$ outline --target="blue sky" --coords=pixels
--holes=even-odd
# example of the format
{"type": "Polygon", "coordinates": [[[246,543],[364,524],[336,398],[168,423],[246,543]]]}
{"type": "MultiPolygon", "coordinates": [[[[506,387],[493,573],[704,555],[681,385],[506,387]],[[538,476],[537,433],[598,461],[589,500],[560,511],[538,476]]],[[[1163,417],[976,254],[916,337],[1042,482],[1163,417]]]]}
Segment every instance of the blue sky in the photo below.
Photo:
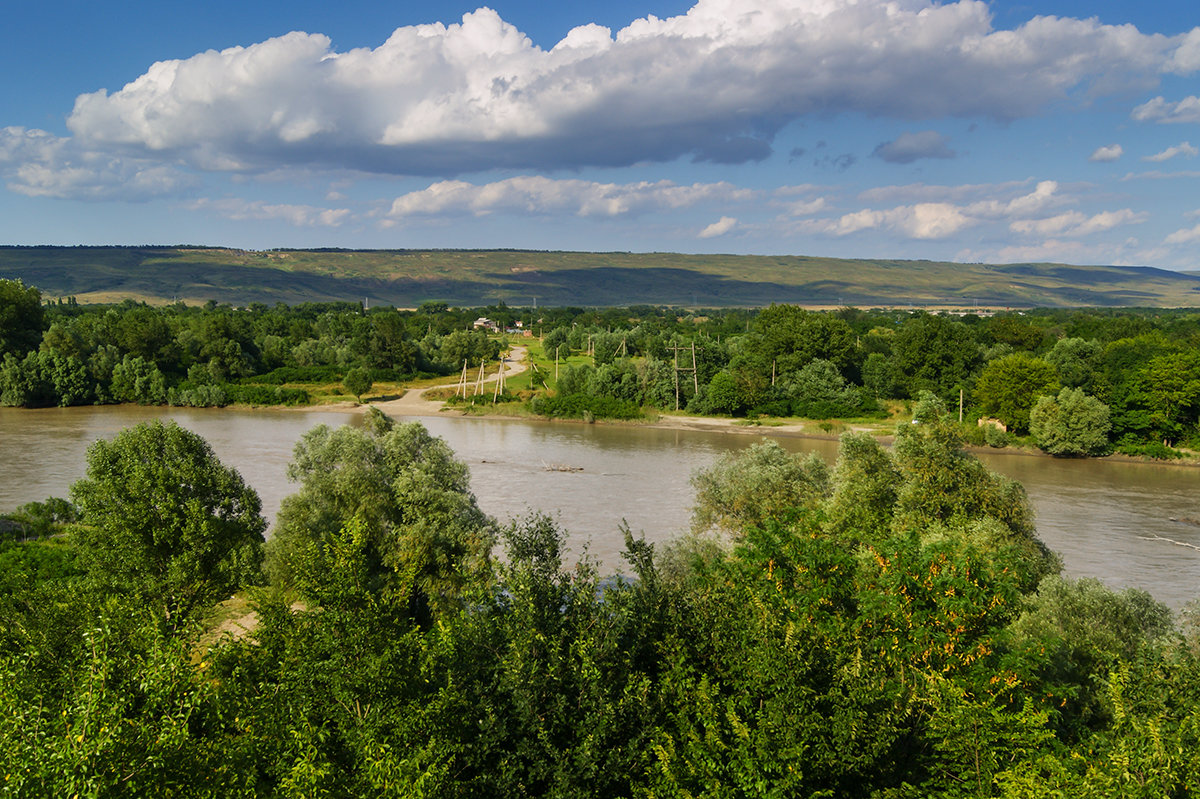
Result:
{"type": "Polygon", "coordinates": [[[758,253],[1008,262],[1034,260],[1200,269],[1200,8],[1182,0],[1134,4],[1109,0],[932,3],[916,0],[735,0],[462,4],[315,0],[98,3],[72,0],[6,7],[0,53],[0,244],[202,244],[241,247],[445,247],[758,253]]]}

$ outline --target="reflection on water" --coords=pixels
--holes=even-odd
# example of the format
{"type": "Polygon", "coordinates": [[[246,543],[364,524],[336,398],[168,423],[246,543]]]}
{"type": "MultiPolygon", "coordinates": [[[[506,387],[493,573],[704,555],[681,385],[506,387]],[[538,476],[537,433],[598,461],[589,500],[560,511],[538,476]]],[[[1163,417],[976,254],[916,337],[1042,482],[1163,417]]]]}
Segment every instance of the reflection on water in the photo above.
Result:
{"type": "MultiPolygon", "coordinates": [[[[436,435],[442,436],[471,468],[473,490],[484,510],[505,522],[536,508],[556,515],[571,535],[569,541],[576,555],[585,549],[607,568],[620,568],[621,521],[653,541],[666,541],[687,526],[693,494],[689,477],[725,452],[744,447],[758,439],[750,436],[573,424],[435,417],[420,419],[436,435]],[[554,466],[580,467],[582,471],[557,471],[554,466]]],[[[1200,594],[1200,551],[1153,538],[1161,537],[1200,547],[1200,528],[1174,519],[1200,517],[1196,493],[1200,470],[1104,461],[1071,461],[989,452],[980,455],[989,467],[1023,482],[1037,513],[1039,534],[1062,558],[1070,575],[1097,576],[1113,587],[1140,586],[1176,608],[1200,594]]],[[[358,417],[336,412],[296,411],[241,411],[121,406],[40,410],[0,409],[0,510],[53,495],[65,496],[71,483],[83,475],[87,445],[145,419],[172,418],[206,438],[222,461],[238,470],[259,491],[268,518],[273,518],[282,497],[294,490],[285,475],[295,442],[313,425],[353,423],[358,417]]],[[[791,451],[817,451],[832,462],[837,443],[784,437],[779,442],[791,451]]]]}

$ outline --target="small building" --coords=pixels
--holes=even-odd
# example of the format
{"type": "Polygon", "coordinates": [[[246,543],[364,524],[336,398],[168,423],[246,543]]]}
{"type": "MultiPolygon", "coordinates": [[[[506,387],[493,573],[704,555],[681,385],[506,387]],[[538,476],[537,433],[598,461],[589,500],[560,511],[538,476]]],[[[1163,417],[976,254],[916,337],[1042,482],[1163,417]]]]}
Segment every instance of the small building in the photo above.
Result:
{"type": "Polygon", "coordinates": [[[473,324],[473,329],[477,330],[482,329],[494,332],[499,332],[499,327],[497,323],[485,317],[479,317],[473,324]]]}
{"type": "Polygon", "coordinates": [[[1001,420],[987,417],[982,417],[977,420],[977,427],[985,427],[990,426],[1002,432],[1008,432],[1007,427],[1001,420]]]}

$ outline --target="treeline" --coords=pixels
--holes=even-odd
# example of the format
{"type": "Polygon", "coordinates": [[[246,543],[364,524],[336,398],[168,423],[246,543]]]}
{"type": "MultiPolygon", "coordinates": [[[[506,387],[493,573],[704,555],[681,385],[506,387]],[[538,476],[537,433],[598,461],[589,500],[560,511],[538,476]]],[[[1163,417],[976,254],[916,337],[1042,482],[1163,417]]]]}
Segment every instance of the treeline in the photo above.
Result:
{"type": "Polygon", "coordinates": [[[372,411],[364,427],[316,428],[299,442],[291,470],[299,491],[283,502],[275,534],[264,547],[257,496],[198,437],[173,425],[145,424],[92,446],[86,475],[70,492],[77,515],[54,523],[63,535],[0,549],[0,790],[10,796],[430,796],[914,797],[1193,796],[1200,779],[1200,640],[1142,591],[1112,592],[1093,580],[1067,581],[1037,538],[1023,490],[966,454],[943,404],[927,394],[889,452],[865,434],[846,435],[834,467],[761,443],[697,476],[696,531],[661,550],[625,532],[627,577],[604,577],[586,562],[570,566],[558,524],[539,513],[502,527],[479,510],[469,489],[466,466],[418,424],[398,425],[372,411]],[[256,620],[221,636],[212,605],[234,590],[270,580],[252,593],[256,620]]]}
{"type": "Polygon", "coordinates": [[[1175,447],[1200,447],[1200,313],[1168,310],[1040,310],[987,316],[848,309],[819,313],[790,306],[772,306],[755,313],[733,311],[688,318],[686,328],[675,320],[637,316],[604,327],[575,320],[546,330],[543,345],[548,358],[588,352],[594,363],[567,371],[558,383],[558,394],[610,397],[661,409],[683,408],[694,413],[740,416],[795,416],[818,419],[877,416],[890,401],[915,399],[921,391],[931,391],[955,408],[961,400],[969,423],[986,416],[1004,425],[985,425],[972,433],[973,443],[1002,445],[1013,435],[1026,437],[1055,455],[1102,454],[1113,450],[1164,457],[1176,455],[1175,447]]]}
{"type": "Polygon", "coordinates": [[[501,345],[481,331],[471,331],[474,311],[449,309],[443,304],[431,303],[418,312],[398,312],[390,308],[366,310],[354,303],[230,307],[213,303],[193,307],[177,304],[158,309],[130,301],[114,306],[80,306],[70,300],[43,305],[38,290],[15,281],[0,280],[0,405],[29,407],[121,403],[217,406],[238,402],[254,404],[304,404],[310,400],[307,390],[287,383],[338,383],[352,370],[366,370],[372,380],[394,382],[426,374],[447,374],[459,370],[465,361],[495,360],[501,345]]]}
{"type": "Polygon", "coordinates": [[[503,305],[465,310],[430,301],[412,312],[347,303],[233,307],[221,306],[152,308],[136,303],[82,307],[69,301],[43,305],[36,289],[0,279],[0,404],[23,406],[129,402],[196,405],[304,403],[310,400],[305,385],[338,383],[354,370],[358,385],[400,380],[420,374],[452,374],[497,357],[503,345],[471,324],[482,315],[504,330],[520,324],[538,337],[547,360],[587,355],[590,361],[563,368],[555,385],[542,373],[532,410],[546,416],[636,416],[642,407],[744,417],[885,418],[898,400],[909,402],[929,390],[954,407],[962,400],[967,421],[987,416],[999,423],[974,429],[971,443],[1003,445],[1017,435],[1054,454],[1073,456],[1119,451],[1169,458],[1200,444],[1200,314],[1189,310],[1036,310],[987,316],[851,309],[817,313],[792,306],[685,313],[664,307],[514,309],[503,305]]]}

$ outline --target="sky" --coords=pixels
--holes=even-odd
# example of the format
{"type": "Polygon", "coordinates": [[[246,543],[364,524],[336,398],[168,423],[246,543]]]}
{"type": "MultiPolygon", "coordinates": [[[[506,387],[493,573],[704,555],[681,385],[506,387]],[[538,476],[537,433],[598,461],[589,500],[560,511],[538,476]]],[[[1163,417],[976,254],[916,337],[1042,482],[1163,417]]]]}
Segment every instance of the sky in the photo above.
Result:
{"type": "Polygon", "coordinates": [[[1200,6],[1193,0],[1063,0],[926,2],[922,0],[646,0],[466,3],[357,0],[57,1],[5,4],[0,51],[0,245],[189,244],[246,248],[483,248],[800,255],[1002,263],[1036,261],[1200,269],[1200,6]]]}

